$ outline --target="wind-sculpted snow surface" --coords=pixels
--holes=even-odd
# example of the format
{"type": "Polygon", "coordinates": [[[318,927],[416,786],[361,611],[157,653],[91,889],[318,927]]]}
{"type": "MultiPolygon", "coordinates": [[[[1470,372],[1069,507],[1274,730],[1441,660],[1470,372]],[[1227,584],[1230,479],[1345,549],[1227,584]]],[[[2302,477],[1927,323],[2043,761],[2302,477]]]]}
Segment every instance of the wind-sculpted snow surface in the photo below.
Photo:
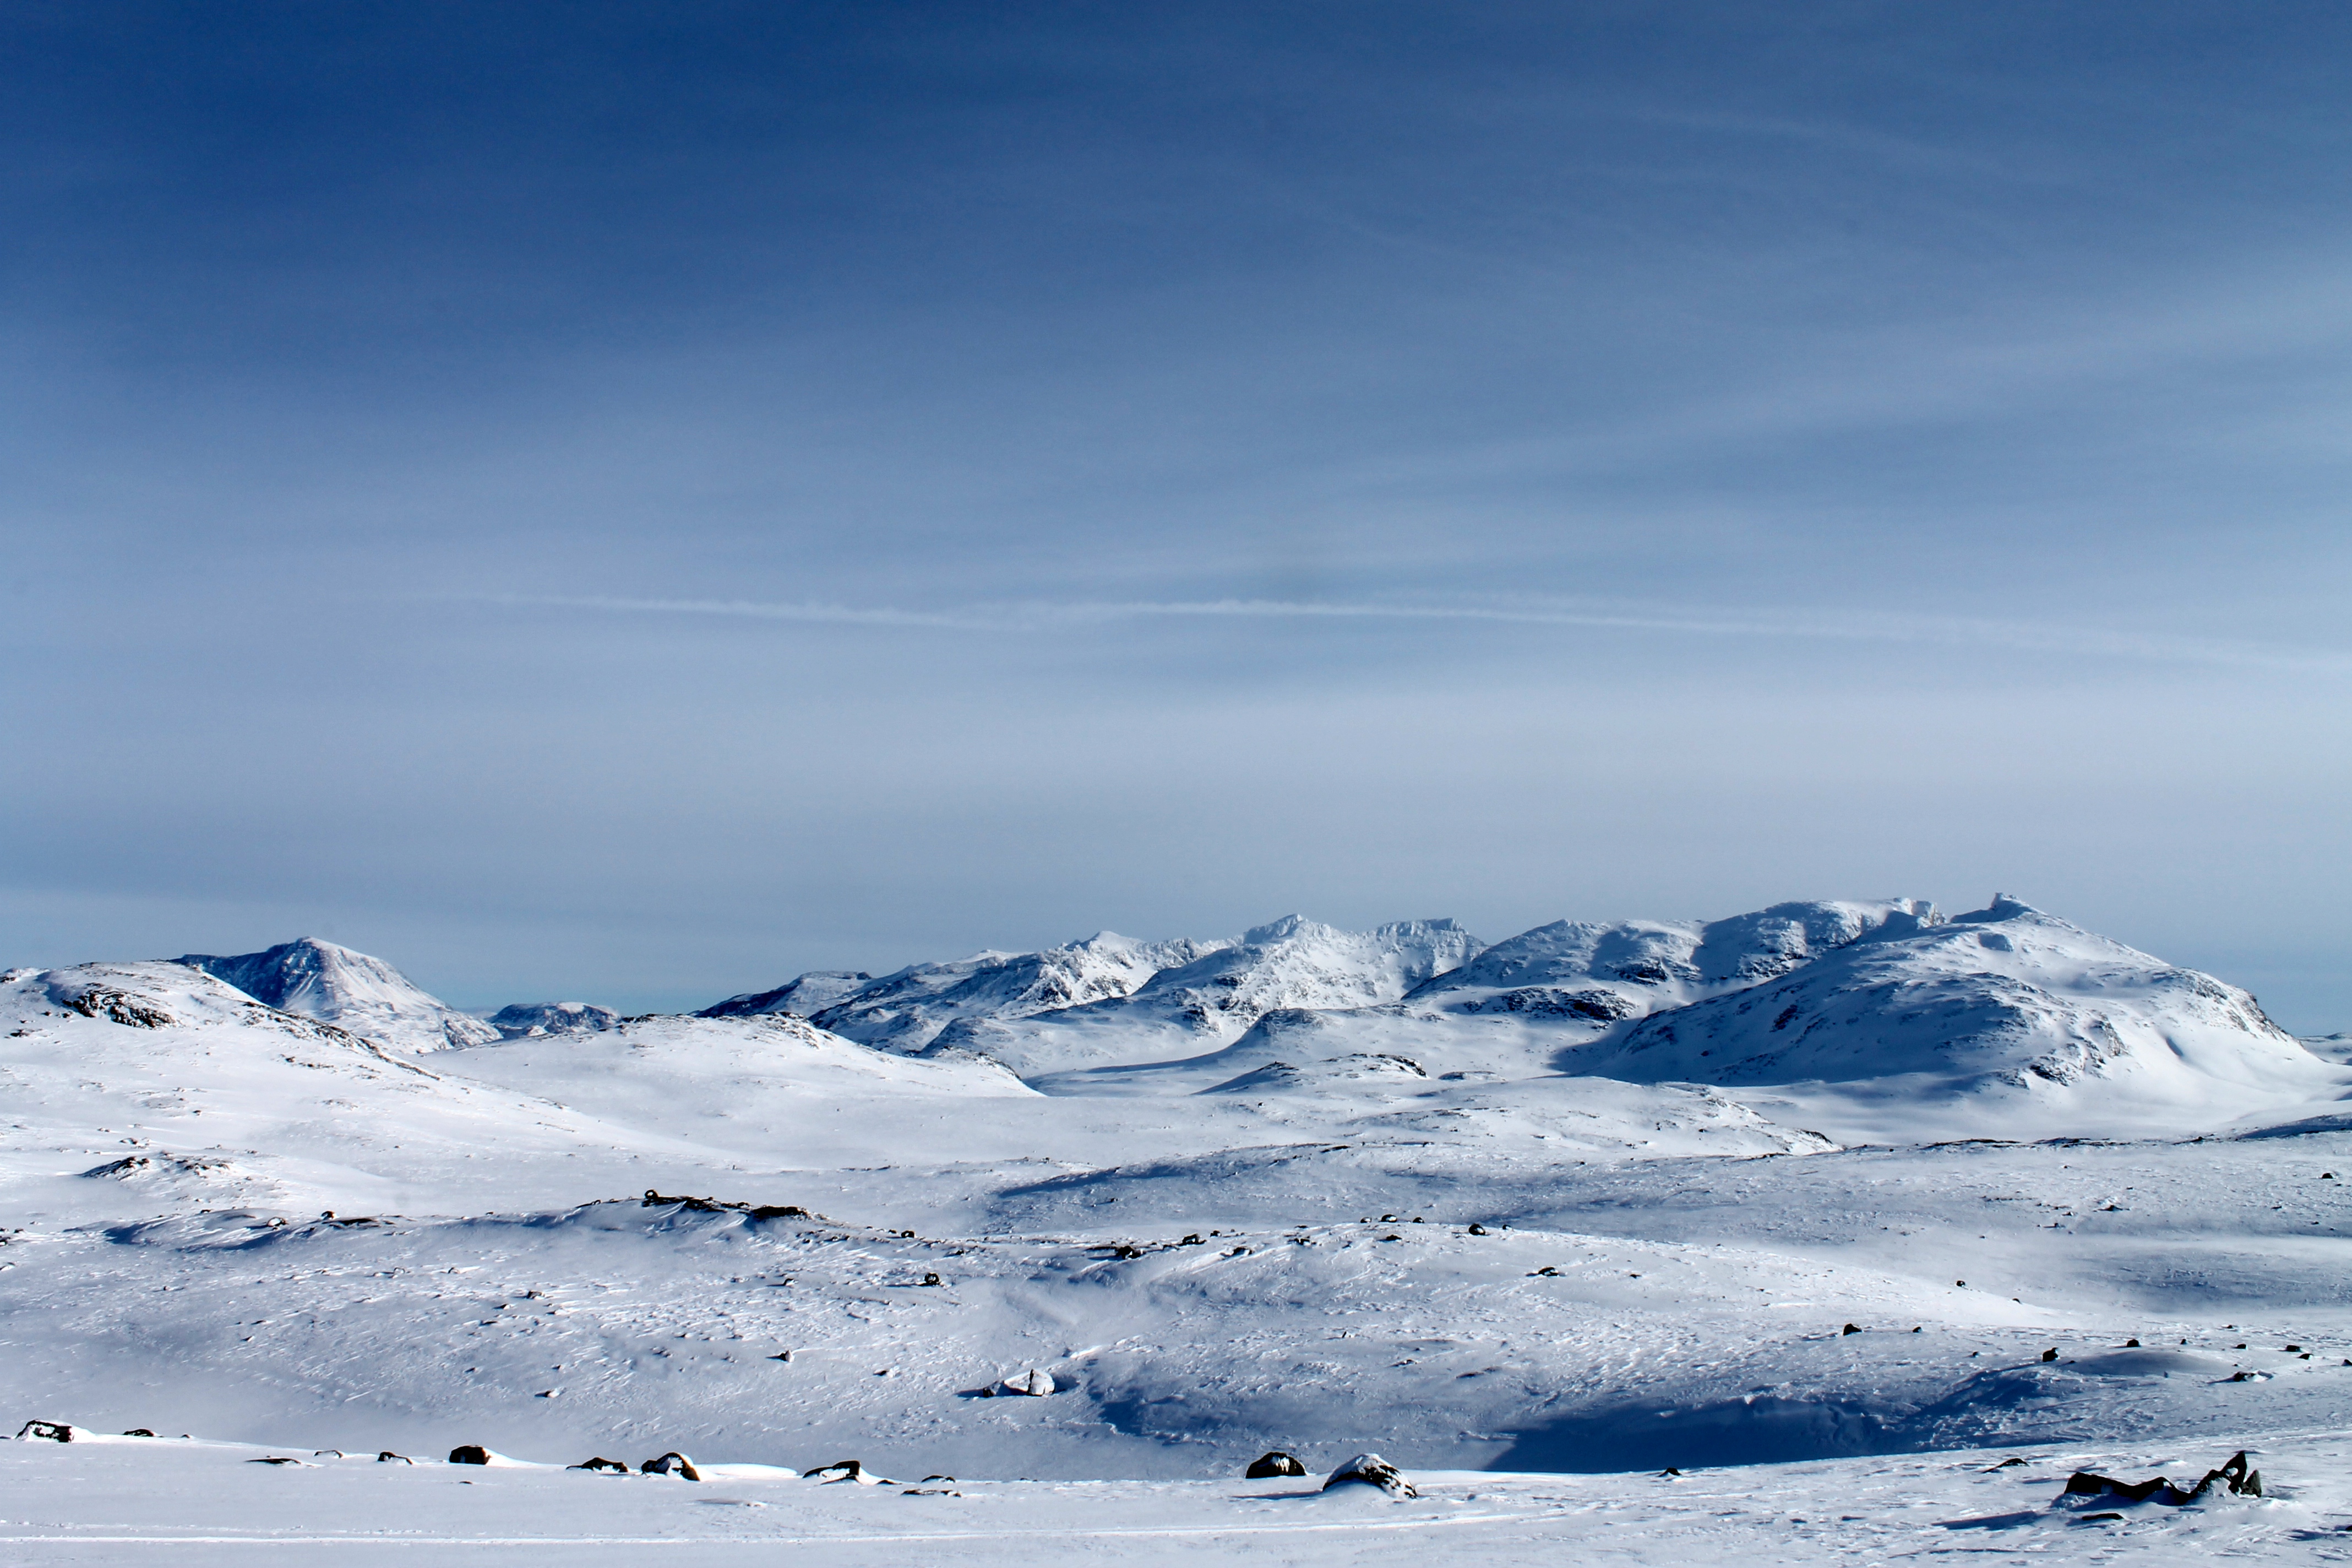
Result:
{"type": "Polygon", "coordinates": [[[421,990],[384,961],[315,939],[304,938],[257,952],[228,957],[187,954],[177,962],[211,974],[273,1008],[337,1025],[397,1049],[416,1053],[488,1042],[500,1037],[496,1027],[451,1008],[421,990]]]}

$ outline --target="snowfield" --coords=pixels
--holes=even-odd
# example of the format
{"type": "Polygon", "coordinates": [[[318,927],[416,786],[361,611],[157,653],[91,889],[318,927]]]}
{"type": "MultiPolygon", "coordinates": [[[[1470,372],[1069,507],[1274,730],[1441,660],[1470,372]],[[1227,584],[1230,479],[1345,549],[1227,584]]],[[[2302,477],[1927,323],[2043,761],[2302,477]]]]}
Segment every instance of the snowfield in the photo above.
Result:
{"type": "Polygon", "coordinates": [[[684,1016],[624,1018],[587,1004],[516,1004],[486,1026],[425,994],[381,961],[314,942],[236,956],[0,974],[0,1383],[12,1420],[76,1427],[0,1448],[0,1557],[28,1562],[338,1560],[359,1542],[461,1563],[542,1544],[551,1561],[728,1560],[793,1544],[826,1562],[1025,1558],[1867,1563],[1948,1555],[2092,1561],[2351,1558],[2352,1076],[2341,1041],[2295,1041],[2243,993],[2005,900],[1954,919],[1902,900],[1790,905],[1714,922],[1556,923],[1488,947],[1443,920],[1345,933],[1294,917],[1230,938],[1139,942],[1108,933],[1044,952],[798,977],[684,1016]],[[2061,1498],[2072,1470],[2192,1483],[2242,1448],[2266,1489],[2189,1505],[2061,1498]],[[1366,1451],[1399,1465],[1418,1498],[1320,1480],[1366,1451]],[[562,1468],[678,1453],[703,1479],[562,1468]],[[1299,1456],[1308,1477],[1243,1479],[1267,1450],[1299,1456]],[[468,1444],[515,1463],[445,1464],[468,1444]],[[864,1476],[794,1476],[854,1458],[864,1476]]]}

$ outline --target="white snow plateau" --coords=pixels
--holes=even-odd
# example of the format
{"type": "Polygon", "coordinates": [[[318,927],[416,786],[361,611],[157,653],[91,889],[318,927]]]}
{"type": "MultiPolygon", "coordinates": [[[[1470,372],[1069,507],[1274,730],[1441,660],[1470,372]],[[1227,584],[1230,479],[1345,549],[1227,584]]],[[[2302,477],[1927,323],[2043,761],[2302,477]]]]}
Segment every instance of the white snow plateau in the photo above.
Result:
{"type": "Polygon", "coordinates": [[[2006,898],[1949,918],[1921,900],[1792,902],[1713,921],[1554,922],[1489,945],[1446,919],[1347,931],[1292,915],[1231,937],[1140,941],[1106,932],[1045,951],[800,975],[683,1015],[626,1016],[587,1002],[520,1002],[482,1018],[443,1005],[381,960],[311,939],[251,952],[0,973],[0,1376],[16,1440],[0,1453],[0,1561],[36,1563],[476,1561],[748,1562],[761,1544],[824,1561],[1519,1562],[2352,1561],[2352,1052],[2283,1032],[2248,994],[2006,898]],[[2177,1483],[2137,1497],[2068,1479],[2078,1471],[2177,1483]],[[2260,1487],[2195,1483],[2242,1450],[2260,1487]]]}

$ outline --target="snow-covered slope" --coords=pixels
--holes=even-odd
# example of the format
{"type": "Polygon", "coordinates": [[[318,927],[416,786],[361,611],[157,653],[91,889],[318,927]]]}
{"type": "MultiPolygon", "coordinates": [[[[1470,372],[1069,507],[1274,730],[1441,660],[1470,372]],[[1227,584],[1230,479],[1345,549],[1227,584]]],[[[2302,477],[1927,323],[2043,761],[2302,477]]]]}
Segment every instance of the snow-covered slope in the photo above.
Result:
{"type": "Polygon", "coordinates": [[[788,1013],[805,1019],[852,995],[874,978],[864,972],[814,971],[803,973],[784,984],[766,991],[735,995],[698,1012],[697,1016],[710,1018],[748,1016],[788,1013]]]}
{"type": "Polygon", "coordinates": [[[1280,1008],[1349,1009],[1390,1001],[1473,957],[1484,944],[1449,919],[1398,922],[1364,932],[1347,931],[1293,915],[1246,931],[1239,942],[1156,973],[1129,995],[1018,1017],[989,1013],[960,1020],[939,1034],[932,1050],[969,1050],[1004,1062],[1024,1076],[1197,1056],[1234,1040],[1266,1013],[1280,1008]]]}
{"type": "Polygon", "coordinates": [[[304,938],[257,952],[234,956],[188,955],[176,961],[217,977],[273,1008],[337,1025],[395,1048],[415,1054],[499,1039],[498,1029],[446,1005],[420,989],[385,962],[319,939],[304,938]]]}
{"type": "Polygon", "coordinates": [[[611,1009],[574,1001],[509,1005],[490,1016],[487,1022],[505,1039],[558,1034],[599,1032],[614,1027],[620,1020],[611,1009]]]}
{"type": "Polygon", "coordinates": [[[1562,1059],[1573,1070],[1642,1081],[1697,1080],[1725,1085],[1882,1081],[1920,1095],[1958,1089],[2008,1089],[2242,1110],[2319,1094],[2344,1076],[2269,1021],[2249,994],[2204,974],[2179,968],[2005,897],[1983,910],[1914,929],[1891,921],[1862,939],[1754,988],[1647,1017],[1562,1059]]]}
{"type": "MultiPolygon", "coordinates": [[[[1790,905],[1711,924],[1550,928],[1486,951],[1441,921],[1351,934],[1290,921],[1151,975],[1129,994],[1013,1017],[957,1016],[924,1053],[876,1049],[787,1016],[632,1018],[413,1058],[173,963],[10,972],[0,988],[0,1407],[26,1417],[434,1455],[463,1443],[566,1462],[597,1453],[814,1464],[854,1456],[915,1483],[891,1507],[947,1508],[932,1473],[1089,1479],[1091,1498],[1129,1497],[1106,1477],[1223,1478],[1269,1447],[1333,1463],[1369,1447],[1409,1467],[1620,1470],[1610,1496],[1709,1485],[1696,1466],[2119,1439],[2231,1451],[2256,1434],[2336,1425],[2352,1383],[2352,1323],[2338,1252],[2352,1229],[2351,1070],[2282,1041],[2245,994],[2011,903],[1941,924],[1923,904],[1790,905]],[[985,1026],[1126,1065],[1018,1078],[950,1043],[985,1026]],[[1543,989],[1627,999],[1635,1017],[1487,1003],[1543,989]],[[1881,1147],[1817,1112],[1891,1106],[1881,1147]]],[[[1831,1520],[1855,1561],[2043,1537],[1949,1533],[1903,1493],[1877,1535],[1831,1520]]],[[[986,977],[953,1006],[1031,1006],[1045,970],[990,958],[898,994],[907,1009],[986,977]]],[[[1755,1505],[1748,1556],[1814,1560],[1782,1497],[1755,1505]]],[[[962,1549],[979,1525],[925,1518],[867,1554],[962,1549]]],[[[727,1475],[704,1510],[807,1533],[803,1510],[749,1510],[727,1475]]],[[[319,1455],[310,1469],[249,1467],[291,1500],[342,1474],[319,1455]]],[[[677,1483],[568,1475],[603,1497],[677,1483]]],[[[2015,1509],[1952,1528],[2042,1531],[2015,1509]]],[[[1962,1479],[1988,1496],[2015,1479],[1984,1461],[1962,1479]]],[[[1324,1531],[1292,1558],[1354,1540],[1324,1531]]]]}
{"type": "Polygon", "coordinates": [[[810,1016],[825,1028],[862,1042],[908,1053],[921,1050],[958,1020],[1019,1017],[1128,996],[1162,971],[1231,946],[1231,942],[1179,940],[1146,942],[1105,931],[1056,948],[1028,953],[986,952],[956,963],[916,964],[872,982],[810,1016]]]}

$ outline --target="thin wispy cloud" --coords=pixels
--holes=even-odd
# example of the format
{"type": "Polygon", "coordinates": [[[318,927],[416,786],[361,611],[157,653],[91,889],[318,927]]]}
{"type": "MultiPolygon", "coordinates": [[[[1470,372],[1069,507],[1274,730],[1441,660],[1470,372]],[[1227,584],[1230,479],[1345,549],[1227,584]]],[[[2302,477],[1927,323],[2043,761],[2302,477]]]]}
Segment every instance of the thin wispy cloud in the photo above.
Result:
{"type": "Polygon", "coordinates": [[[1580,604],[1454,605],[1240,599],[1186,601],[1035,601],[975,604],[933,610],[831,604],[584,595],[493,595],[476,600],[518,608],[572,609],[621,614],[716,616],[808,624],[935,629],[982,633],[1046,633],[1144,619],[1462,622],[1729,637],[1790,638],[1954,646],[2311,674],[2352,675],[2352,652],[2292,645],[2086,627],[2060,627],[1977,618],[1885,614],[1802,615],[1722,608],[1593,605],[1580,604]]]}

